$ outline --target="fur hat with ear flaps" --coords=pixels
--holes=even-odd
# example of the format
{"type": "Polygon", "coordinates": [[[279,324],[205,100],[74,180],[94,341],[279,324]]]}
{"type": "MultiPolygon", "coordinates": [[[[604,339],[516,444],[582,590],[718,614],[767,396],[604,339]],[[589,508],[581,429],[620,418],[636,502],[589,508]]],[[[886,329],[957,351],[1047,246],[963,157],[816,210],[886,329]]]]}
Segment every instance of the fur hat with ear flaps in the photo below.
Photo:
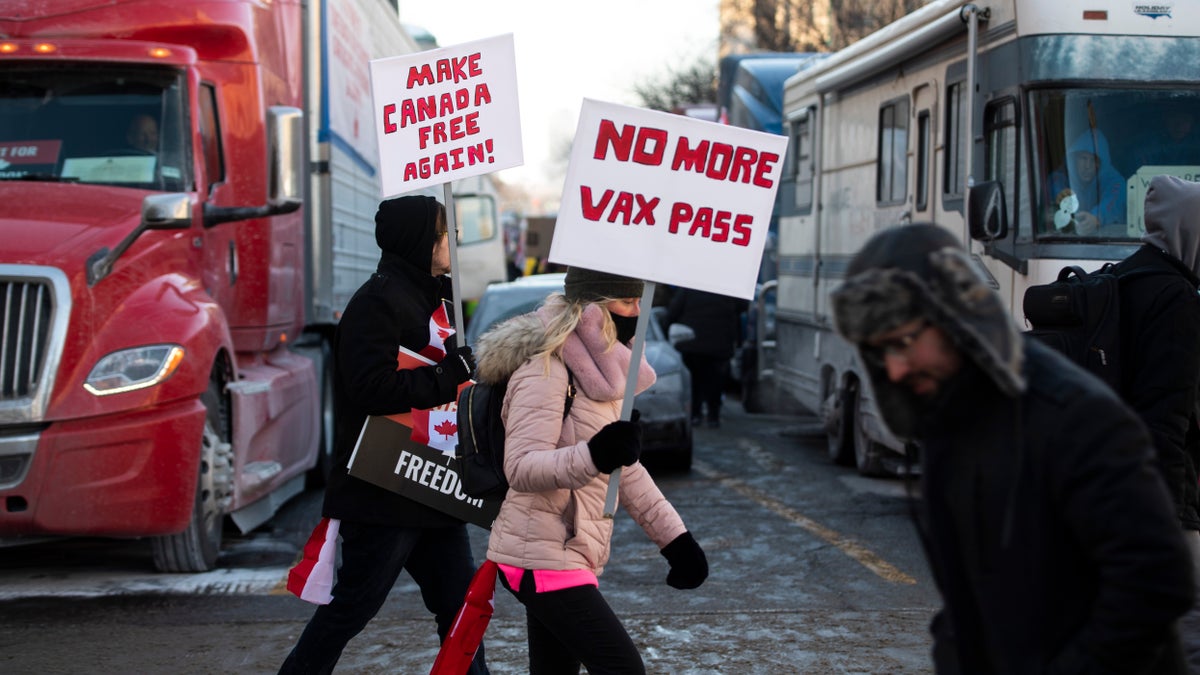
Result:
{"type": "MultiPolygon", "coordinates": [[[[1015,396],[1026,388],[1022,372],[1023,350],[1019,330],[990,284],[976,271],[960,243],[946,230],[936,225],[918,224],[885,229],[873,236],[850,262],[843,285],[831,295],[837,331],[855,346],[921,317],[945,331],[957,348],[986,374],[1005,395],[1015,396]]],[[[917,423],[913,397],[907,388],[890,382],[884,369],[861,360],[868,370],[879,409],[893,434],[905,440],[911,438],[917,423]]]]}

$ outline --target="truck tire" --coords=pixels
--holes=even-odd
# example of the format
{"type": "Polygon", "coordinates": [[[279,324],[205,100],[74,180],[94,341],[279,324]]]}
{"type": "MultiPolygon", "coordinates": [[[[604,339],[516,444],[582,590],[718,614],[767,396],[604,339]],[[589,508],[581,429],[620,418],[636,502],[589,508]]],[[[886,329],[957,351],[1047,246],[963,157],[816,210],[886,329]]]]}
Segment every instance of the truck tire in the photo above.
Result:
{"type": "Polygon", "coordinates": [[[835,464],[843,466],[854,466],[855,451],[853,427],[857,417],[857,384],[851,381],[843,390],[831,394],[831,402],[826,406],[825,417],[825,424],[827,435],[827,449],[829,457],[835,464]]]}
{"type": "Polygon", "coordinates": [[[228,407],[220,377],[215,373],[201,399],[207,411],[201,442],[198,481],[191,519],[186,529],[178,534],[161,536],[153,538],[153,554],[155,567],[161,572],[203,572],[215,569],[221,542],[225,513],[232,499],[233,473],[233,457],[228,420],[228,407]]]}

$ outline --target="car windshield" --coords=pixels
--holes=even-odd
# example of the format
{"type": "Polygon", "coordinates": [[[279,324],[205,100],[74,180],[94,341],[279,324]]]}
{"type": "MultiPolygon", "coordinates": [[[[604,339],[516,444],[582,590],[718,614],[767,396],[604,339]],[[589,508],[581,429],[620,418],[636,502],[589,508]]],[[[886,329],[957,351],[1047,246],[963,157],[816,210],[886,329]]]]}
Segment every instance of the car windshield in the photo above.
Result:
{"type": "Polygon", "coordinates": [[[1078,238],[1137,239],[1144,233],[1143,210],[1146,189],[1152,176],[1166,173],[1194,181],[1200,179],[1200,92],[1190,90],[1095,89],[1048,89],[1031,92],[1030,103],[1034,144],[1034,164],[1037,168],[1035,202],[1038,206],[1037,236],[1041,238],[1078,238]]]}
{"type": "Polygon", "coordinates": [[[0,181],[50,181],[110,185],[165,191],[188,190],[192,184],[184,110],[183,80],[178,71],[163,68],[99,67],[17,64],[0,69],[0,181]]]}
{"type": "MultiPolygon", "coordinates": [[[[548,284],[530,285],[518,280],[517,282],[490,285],[485,291],[474,314],[468,322],[467,337],[468,344],[473,344],[480,335],[493,326],[509,318],[533,311],[540,307],[548,295],[554,292],[562,292],[562,285],[552,286],[548,284]]],[[[647,341],[662,341],[666,339],[656,321],[647,321],[649,328],[647,341]]],[[[537,276],[525,278],[535,280],[537,276]]]]}

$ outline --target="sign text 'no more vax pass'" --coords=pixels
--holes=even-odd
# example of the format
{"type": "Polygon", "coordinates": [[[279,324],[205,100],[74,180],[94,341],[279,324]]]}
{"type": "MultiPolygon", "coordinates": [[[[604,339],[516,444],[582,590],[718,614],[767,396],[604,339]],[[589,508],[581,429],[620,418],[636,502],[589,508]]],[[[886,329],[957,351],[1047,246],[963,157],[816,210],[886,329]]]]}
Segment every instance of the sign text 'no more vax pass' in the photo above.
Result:
{"type": "Polygon", "coordinates": [[[786,149],[787,137],[702,121],[682,116],[584,99],[575,136],[549,259],[558,264],[574,265],[646,280],[752,299],[786,149]]]}
{"type": "Polygon", "coordinates": [[[523,164],[513,36],[508,34],[473,42],[369,62],[380,163],[382,197],[387,197],[523,164]]]}

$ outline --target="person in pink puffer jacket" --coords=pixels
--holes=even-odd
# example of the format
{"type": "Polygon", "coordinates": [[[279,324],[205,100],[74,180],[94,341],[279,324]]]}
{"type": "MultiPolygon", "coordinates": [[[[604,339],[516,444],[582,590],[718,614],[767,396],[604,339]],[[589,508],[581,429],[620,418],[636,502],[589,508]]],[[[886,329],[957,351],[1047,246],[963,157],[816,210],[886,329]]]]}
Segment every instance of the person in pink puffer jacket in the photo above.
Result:
{"type": "MultiPolygon", "coordinates": [[[[506,431],[504,470],[511,485],[490,533],[487,558],[499,565],[501,582],[527,609],[530,674],[578,673],[582,664],[592,674],[646,672],[636,646],[598,589],[598,578],[609,558],[613,520],[602,515],[611,471],[624,466],[619,484],[620,504],[658,546],[670,565],[666,583],[680,589],[697,588],[709,574],[704,552],[640,462],[640,430],[636,420],[619,420],[625,389],[643,286],[639,280],[573,267],[567,271],[564,294],[551,294],[538,311],[509,319],[476,340],[477,380],[494,383],[510,378],[501,413],[506,431]],[[576,392],[567,416],[563,413],[570,384],[576,392]]],[[[655,374],[644,358],[638,367],[637,393],[654,383],[655,374]]]]}

